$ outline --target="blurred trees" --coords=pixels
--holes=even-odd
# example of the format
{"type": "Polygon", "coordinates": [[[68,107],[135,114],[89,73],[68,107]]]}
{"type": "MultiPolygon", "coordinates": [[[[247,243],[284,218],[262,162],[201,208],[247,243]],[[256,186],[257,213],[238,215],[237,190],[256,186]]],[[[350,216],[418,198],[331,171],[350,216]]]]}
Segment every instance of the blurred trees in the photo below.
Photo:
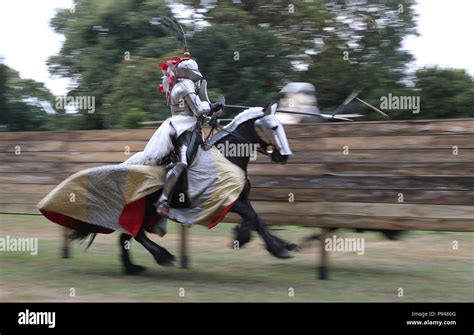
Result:
{"type": "Polygon", "coordinates": [[[9,123],[8,122],[7,97],[7,66],[2,63],[2,59],[0,57],[0,125],[9,123]]]}
{"type": "MultiPolygon", "coordinates": [[[[281,44],[291,51],[289,55],[294,68],[286,74],[285,81],[305,81],[313,83],[317,88],[318,100],[322,111],[334,110],[354,89],[362,89],[361,97],[377,106],[380,95],[406,93],[403,81],[407,64],[412,60],[412,55],[401,47],[402,40],[406,35],[416,33],[415,28],[414,14],[412,10],[413,0],[393,1],[368,1],[365,5],[349,1],[282,1],[270,3],[256,0],[243,0],[241,5],[230,5],[231,1],[222,1],[209,12],[209,21],[214,24],[229,24],[245,27],[257,26],[262,27],[270,27],[275,30],[281,44]],[[232,19],[231,8],[240,8],[236,19],[232,19]],[[303,70],[298,70],[298,66],[302,66],[303,70]]],[[[366,106],[356,103],[349,106],[353,112],[366,112],[366,106]]]]}
{"type": "MultiPolygon", "coordinates": [[[[161,75],[158,63],[174,56],[182,56],[182,47],[173,34],[162,24],[161,19],[174,13],[183,24],[190,46],[192,57],[196,59],[208,83],[211,100],[225,94],[228,103],[261,106],[276,98],[281,87],[289,81],[306,81],[315,85],[321,111],[331,113],[353,90],[362,90],[359,97],[379,108],[381,96],[421,96],[421,113],[417,114],[404,110],[386,111],[394,118],[403,119],[449,117],[473,117],[473,78],[461,70],[430,68],[409,72],[406,67],[413,59],[412,55],[402,48],[402,41],[408,34],[417,34],[413,7],[414,0],[380,1],[368,0],[364,3],[340,0],[325,1],[283,0],[272,2],[260,0],[222,1],[183,1],[179,4],[188,6],[186,13],[178,10],[178,3],[163,0],[75,0],[75,8],[59,10],[50,23],[55,31],[65,36],[65,42],[58,54],[49,58],[48,64],[51,74],[72,78],[69,96],[95,96],[95,114],[82,109],[78,115],[68,115],[63,112],[45,118],[40,108],[25,96],[36,97],[40,100],[53,101],[53,97],[38,82],[24,81],[0,64],[0,124],[10,123],[9,129],[90,129],[138,127],[140,121],[165,119],[170,113],[163,96],[157,90],[161,75]]],[[[354,101],[343,111],[368,114],[367,119],[378,119],[379,115],[369,111],[366,106],[354,101]]]]}
{"type": "MultiPolygon", "coordinates": [[[[399,96],[420,95],[423,89],[430,90],[425,81],[407,72],[407,66],[413,59],[412,55],[402,48],[402,41],[408,34],[416,34],[415,16],[413,9],[414,0],[384,1],[367,0],[365,4],[341,0],[327,1],[283,0],[276,2],[257,0],[243,0],[239,3],[228,1],[182,1],[193,10],[185,14],[174,9],[187,33],[192,55],[198,61],[201,71],[208,81],[211,100],[224,93],[229,103],[245,105],[262,105],[276,98],[280,88],[288,81],[307,81],[316,85],[319,104],[323,112],[331,112],[355,89],[361,90],[360,98],[376,106],[380,106],[380,97],[390,94],[399,96]]],[[[172,34],[161,24],[160,17],[169,15],[176,3],[170,6],[163,0],[108,0],[100,3],[90,0],[77,0],[74,14],[67,10],[60,11],[51,23],[57,32],[65,34],[66,41],[59,55],[50,58],[51,72],[75,78],[77,84],[70,94],[95,95],[97,114],[84,114],[85,128],[123,127],[128,112],[135,108],[145,113],[146,119],[164,119],[169,113],[163,97],[155,92],[161,74],[156,64],[169,57],[181,54],[181,45],[172,34]],[[128,51],[130,58],[123,57],[128,51]]],[[[409,111],[386,111],[395,118],[412,118],[469,116],[469,110],[453,109],[433,113],[430,103],[424,102],[428,110],[415,115],[409,111]]],[[[366,113],[369,119],[376,119],[380,117],[361,104],[354,101],[345,111],[366,113]]],[[[462,96],[464,101],[469,101],[469,89],[462,96]]],[[[427,76],[444,76],[438,72],[430,72],[427,76]]],[[[422,101],[434,98],[427,94],[422,95],[422,101]]],[[[438,105],[447,107],[451,103],[446,101],[438,105]]]]}
{"type": "Polygon", "coordinates": [[[269,102],[276,97],[283,81],[291,69],[287,56],[289,52],[280,42],[273,31],[265,28],[258,28],[252,27],[244,28],[228,25],[215,25],[197,33],[193,36],[190,46],[192,57],[196,59],[204,76],[208,81],[210,99],[216,99],[219,94],[225,94],[227,103],[234,104],[256,106],[262,106],[269,102]]]}
{"type": "MultiPolygon", "coordinates": [[[[161,16],[168,16],[170,11],[163,0],[107,0],[103,1],[87,0],[76,0],[74,9],[62,9],[50,22],[55,31],[64,35],[66,39],[58,55],[51,57],[48,62],[51,73],[71,78],[75,81],[69,96],[95,96],[96,113],[83,112],[83,129],[99,129],[117,126],[122,114],[129,108],[135,107],[149,113],[159,113],[157,104],[149,104],[151,99],[158,100],[156,90],[145,84],[155,74],[155,88],[157,85],[160,72],[155,73],[159,57],[177,47],[176,43],[172,43],[165,36],[166,32],[157,19],[161,16]]],[[[163,118],[167,114],[155,115],[163,118]]]]}
{"type": "Polygon", "coordinates": [[[45,112],[45,108],[54,113],[52,106],[54,102],[54,98],[47,88],[41,83],[28,79],[22,79],[17,71],[10,68],[4,64],[0,63],[0,124],[10,131],[45,130],[51,129],[48,126],[48,116],[45,112]]]}
{"type": "Polygon", "coordinates": [[[169,113],[169,109],[166,105],[164,95],[156,90],[160,83],[161,70],[157,65],[160,61],[155,58],[139,56],[134,55],[129,61],[122,62],[116,66],[116,73],[110,83],[111,87],[109,92],[104,95],[102,101],[101,113],[103,116],[104,124],[108,128],[124,127],[123,116],[128,114],[130,110],[135,109],[142,111],[144,120],[156,120],[166,118],[169,113]]]}
{"type": "Polygon", "coordinates": [[[465,70],[447,69],[443,69],[435,67],[431,67],[418,70],[415,75],[416,87],[419,91],[421,103],[421,112],[424,118],[464,117],[474,117],[474,80],[465,70]]]}
{"type": "Polygon", "coordinates": [[[141,127],[140,122],[146,121],[147,117],[146,113],[142,111],[137,108],[132,108],[122,114],[120,121],[121,126],[128,129],[139,128],[141,127]]]}

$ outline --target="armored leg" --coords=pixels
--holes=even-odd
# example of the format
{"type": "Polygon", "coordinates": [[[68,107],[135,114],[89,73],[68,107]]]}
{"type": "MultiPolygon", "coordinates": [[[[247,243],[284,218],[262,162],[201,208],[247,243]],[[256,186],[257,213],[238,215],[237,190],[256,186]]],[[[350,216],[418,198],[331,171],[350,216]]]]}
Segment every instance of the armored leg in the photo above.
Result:
{"type": "Polygon", "coordinates": [[[165,179],[163,188],[162,193],[159,199],[157,209],[158,213],[164,216],[168,216],[169,212],[169,202],[172,195],[173,190],[182,173],[187,169],[188,165],[186,153],[189,146],[183,144],[177,148],[177,152],[179,159],[172,167],[167,173],[165,179]]]}

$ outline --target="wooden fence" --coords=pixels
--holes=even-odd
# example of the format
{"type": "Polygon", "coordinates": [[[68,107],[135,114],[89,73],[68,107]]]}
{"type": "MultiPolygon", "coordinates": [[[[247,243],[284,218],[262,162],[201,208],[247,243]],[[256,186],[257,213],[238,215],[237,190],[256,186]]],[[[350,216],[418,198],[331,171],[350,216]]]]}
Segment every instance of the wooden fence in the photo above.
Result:
{"type": "MultiPolygon", "coordinates": [[[[250,165],[249,173],[253,188],[251,198],[257,211],[271,225],[299,225],[329,228],[336,227],[419,230],[474,231],[474,119],[454,119],[450,120],[335,123],[293,125],[285,127],[294,154],[286,165],[276,165],[263,155],[250,165]]],[[[69,175],[84,168],[125,161],[132,154],[143,149],[155,129],[140,130],[0,133],[0,213],[22,213],[37,214],[36,203],[49,191],[69,175]]],[[[239,222],[239,218],[230,213],[224,221],[239,222]]]]}

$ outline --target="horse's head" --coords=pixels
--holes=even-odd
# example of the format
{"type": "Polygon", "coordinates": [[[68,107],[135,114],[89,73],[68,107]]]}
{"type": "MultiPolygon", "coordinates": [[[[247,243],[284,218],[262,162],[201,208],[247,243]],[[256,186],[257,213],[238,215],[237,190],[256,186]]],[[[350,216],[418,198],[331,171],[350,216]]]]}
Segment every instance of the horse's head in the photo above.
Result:
{"type": "Polygon", "coordinates": [[[272,161],[279,163],[285,163],[292,152],[288,143],[285,131],[282,124],[275,115],[276,111],[276,104],[272,105],[268,105],[265,109],[265,115],[255,121],[255,129],[260,140],[264,150],[271,154],[272,161]]]}

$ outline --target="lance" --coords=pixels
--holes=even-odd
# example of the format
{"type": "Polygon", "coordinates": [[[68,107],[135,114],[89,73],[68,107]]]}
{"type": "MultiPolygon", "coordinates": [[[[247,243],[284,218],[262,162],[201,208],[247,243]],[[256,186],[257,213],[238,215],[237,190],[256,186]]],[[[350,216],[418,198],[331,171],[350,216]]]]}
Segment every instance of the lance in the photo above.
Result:
{"type": "Polygon", "coordinates": [[[356,98],[356,100],[357,100],[365,105],[369,107],[373,110],[382,115],[388,118],[389,116],[385,113],[380,110],[374,106],[366,102],[359,98],[356,98]]]}
{"type": "Polygon", "coordinates": [[[234,105],[224,104],[224,107],[236,108],[243,109],[247,109],[252,108],[254,107],[239,105],[234,105]]]}
{"type": "MultiPolygon", "coordinates": [[[[293,111],[279,111],[279,113],[284,113],[300,115],[316,117],[321,117],[325,119],[336,119],[348,121],[354,121],[347,118],[361,117],[365,115],[357,114],[339,114],[341,115],[335,114],[331,115],[319,113],[312,113],[293,111]]],[[[225,104],[224,107],[226,107],[244,109],[254,108],[254,107],[239,105],[229,105],[225,104]]],[[[227,121],[227,119],[224,120],[227,121]]]]}

